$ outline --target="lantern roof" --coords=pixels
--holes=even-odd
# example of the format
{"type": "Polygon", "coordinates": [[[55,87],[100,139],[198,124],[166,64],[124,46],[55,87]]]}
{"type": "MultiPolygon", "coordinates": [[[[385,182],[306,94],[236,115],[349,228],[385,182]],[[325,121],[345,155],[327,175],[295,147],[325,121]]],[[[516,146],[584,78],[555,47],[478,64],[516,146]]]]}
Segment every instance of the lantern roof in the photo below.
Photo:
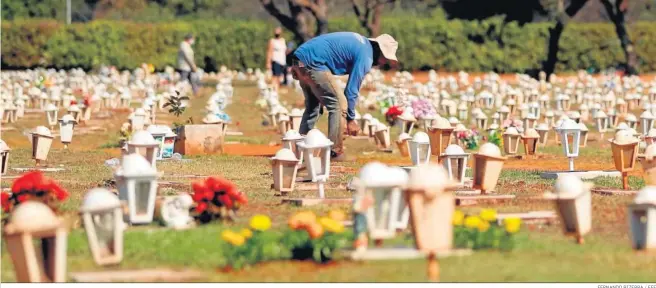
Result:
{"type": "Polygon", "coordinates": [[[596,112],[594,116],[595,119],[606,118],[607,118],[607,114],[603,111],[600,110],[596,112]]]}
{"type": "Polygon", "coordinates": [[[451,125],[455,125],[460,123],[460,120],[458,118],[454,117],[450,117],[449,120],[448,120],[451,125]]]}
{"type": "Polygon", "coordinates": [[[519,133],[516,128],[511,126],[510,128],[509,126],[503,134],[506,135],[518,135],[519,133]]]}
{"type": "Polygon", "coordinates": [[[499,125],[496,123],[492,123],[494,124],[489,125],[487,129],[485,130],[495,130],[499,129],[499,125]]]}
{"type": "Polygon", "coordinates": [[[480,150],[479,148],[478,154],[487,156],[496,157],[501,157],[501,152],[498,146],[492,143],[486,143],[482,145],[481,144],[480,150]]]}
{"type": "Polygon", "coordinates": [[[80,109],[78,105],[70,105],[67,110],[69,112],[80,112],[80,109]]]}
{"type": "Polygon", "coordinates": [[[646,159],[651,161],[652,160],[656,157],[656,144],[651,144],[647,146],[645,150],[644,155],[646,159]]]}
{"type": "Polygon", "coordinates": [[[315,128],[315,129],[310,130],[307,134],[303,143],[299,143],[298,146],[299,145],[306,148],[315,148],[329,146],[333,144],[321,131],[315,128]]]}
{"type": "Polygon", "coordinates": [[[166,130],[167,129],[163,128],[168,126],[160,125],[149,125],[146,130],[149,133],[154,136],[155,135],[162,135],[166,134],[166,130]]]}
{"type": "Polygon", "coordinates": [[[504,105],[499,108],[499,112],[504,113],[509,113],[510,111],[509,107],[505,105],[504,105]]]}
{"type": "Polygon", "coordinates": [[[625,104],[626,103],[624,99],[622,98],[618,98],[616,101],[616,105],[623,104],[625,104]]]}
{"type": "Polygon", "coordinates": [[[290,121],[290,117],[287,114],[283,114],[279,116],[278,120],[279,122],[284,121],[290,121]]]}
{"type": "Polygon", "coordinates": [[[579,106],[579,110],[584,111],[588,111],[589,109],[588,105],[584,103],[579,106]]]}
{"type": "Polygon", "coordinates": [[[640,190],[637,194],[633,201],[634,204],[645,204],[656,205],[656,187],[651,186],[647,186],[640,190]]]}
{"type": "Polygon", "coordinates": [[[56,106],[54,104],[50,103],[48,103],[45,108],[45,111],[49,112],[56,111],[58,110],[56,106]]]}
{"type": "Polygon", "coordinates": [[[619,130],[626,130],[630,128],[627,123],[623,122],[619,123],[616,129],[619,130]]]}
{"type": "Polygon", "coordinates": [[[379,162],[370,162],[361,168],[358,178],[365,187],[385,187],[404,186],[408,180],[408,174],[403,169],[396,167],[390,167],[379,162]]]}
{"type": "Polygon", "coordinates": [[[442,117],[437,117],[437,118],[433,120],[434,126],[433,124],[433,128],[442,129],[451,129],[452,127],[450,121],[442,117]]]}
{"type": "Polygon", "coordinates": [[[7,225],[5,228],[7,233],[35,232],[53,229],[61,225],[61,221],[47,205],[37,201],[28,201],[16,206],[16,209],[11,214],[9,218],[9,224],[11,224],[11,231],[7,231],[7,225]]]}
{"type": "Polygon", "coordinates": [[[113,209],[121,206],[120,200],[115,194],[104,188],[95,188],[88,191],[85,196],[81,208],[82,211],[95,211],[100,210],[113,209]]]}
{"type": "Polygon", "coordinates": [[[40,135],[43,136],[47,136],[51,137],[52,135],[50,131],[47,127],[43,126],[37,126],[32,134],[40,135]]]}
{"type": "Polygon", "coordinates": [[[412,122],[417,120],[414,116],[413,114],[412,116],[412,111],[406,109],[402,114],[398,116],[398,118],[405,121],[409,121],[412,122]]]}
{"type": "Polygon", "coordinates": [[[275,155],[270,159],[272,160],[291,161],[298,161],[293,151],[289,149],[285,148],[281,148],[283,149],[278,150],[275,155]]]}
{"type": "Polygon", "coordinates": [[[156,177],[157,173],[156,169],[152,167],[151,163],[139,154],[135,153],[123,156],[122,163],[121,167],[116,171],[116,176],[131,177],[136,177],[145,176],[156,177]]]}
{"type": "Polygon", "coordinates": [[[63,116],[59,121],[65,123],[71,123],[71,122],[75,123],[77,122],[73,116],[69,114],[67,114],[63,116]]]}
{"type": "Polygon", "coordinates": [[[208,113],[202,120],[203,123],[208,124],[215,124],[220,123],[223,121],[214,113],[208,113]]]}
{"type": "Polygon", "coordinates": [[[145,112],[144,108],[137,108],[134,113],[134,116],[146,116],[146,110],[145,112]]]}
{"type": "Polygon", "coordinates": [[[369,125],[370,126],[376,127],[378,125],[379,121],[377,118],[372,118],[371,120],[370,118],[369,125]]]}
{"type": "Polygon", "coordinates": [[[497,112],[495,112],[492,117],[492,119],[500,119],[500,114],[497,112]]]}
{"type": "Polygon", "coordinates": [[[388,127],[384,124],[380,122],[378,122],[376,126],[374,127],[376,127],[375,131],[384,131],[388,129],[388,127]]]}
{"type": "Polygon", "coordinates": [[[459,132],[468,131],[468,130],[464,124],[460,123],[458,124],[456,124],[456,126],[454,130],[455,131],[459,132]]]}
{"type": "Polygon", "coordinates": [[[651,128],[648,132],[647,136],[650,137],[656,137],[656,128],[651,128]]]}
{"type": "Polygon", "coordinates": [[[638,143],[639,139],[636,138],[631,131],[627,130],[618,130],[615,134],[614,138],[610,140],[610,142],[615,144],[622,145],[638,143]]]}
{"type": "Polygon", "coordinates": [[[6,143],[6,142],[0,139],[0,152],[4,152],[9,151],[11,150],[7,144],[6,143]]]}
{"type": "Polygon", "coordinates": [[[404,132],[405,133],[401,133],[398,137],[398,140],[401,141],[412,139],[412,138],[409,134],[404,132]]]}
{"type": "Polygon", "coordinates": [[[130,145],[157,145],[159,144],[148,131],[141,130],[136,132],[131,136],[129,142],[130,145]]]}
{"type": "Polygon", "coordinates": [[[526,129],[524,135],[525,138],[539,138],[539,135],[536,129],[530,128],[528,129],[526,129]]]}
{"type": "Polygon", "coordinates": [[[415,133],[412,139],[412,141],[417,143],[424,144],[430,143],[430,140],[428,134],[424,133],[426,132],[419,131],[415,133]]]}
{"type": "MultiPolygon", "coordinates": [[[[293,108],[291,111],[290,116],[295,117],[301,117],[303,115],[303,111],[297,108],[293,108]]],[[[359,115],[356,110],[356,117],[359,116],[359,115]]]]}
{"type": "Polygon", "coordinates": [[[431,164],[417,166],[410,171],[407,186],[408,189],[417,190],[424,190],[430,196],[436,196],[435,193],[442,193],[447,189],[453,187],[454,183],[449,178],[447,172],[442,165],[431,164]]]}
{"type": "Polygon", "coordinates": [[[588,183],[583,182],[580,178],[574,175],[569,175],[565,174],[558,177],[554,185],[554,193],[545,193],[546,198],[565,199],[575,199],[580,195],[588,192],[592,185],[588,183]]]}
{"type": "Polygon", "coordinates": [[[579,112],[577,111],[571,111],[568,113],[569,115],[568,117],[571,119],[579,119],[581,116],[579,112]]]}
{"type": "Polygon", "coordinates": [[[282,139],[285,140],[298,140],[303,138],[298,131],[289,129],[284,135],[282,139]]]}
{"type": "Polygon", "coordinates": [[[641,119],[654,119],[654,117],[652,113],[648,110],[646,111],[644,111],[640,116],[641,119]]]}
{"type": "Polygon", "coordinates": [[[635,122],[637,121],[637,117],[633,114],[632,113],[628,113],[625,118],[626,121],[635,122]]]}
{"type": "Polygon", "coordinates": [[[444,154],[447,155],[461,155],[466,154],[464,150],[459,145],[453,144],[449,144],[445,150],[444,154]]]}
{"type": "Polygon", "coordinates": [[[372,118],[373,118],[371,114],[367,113],[368,114],[364,114],[362,117],[362,119],[367,120],[372,120],[372,118]]]}

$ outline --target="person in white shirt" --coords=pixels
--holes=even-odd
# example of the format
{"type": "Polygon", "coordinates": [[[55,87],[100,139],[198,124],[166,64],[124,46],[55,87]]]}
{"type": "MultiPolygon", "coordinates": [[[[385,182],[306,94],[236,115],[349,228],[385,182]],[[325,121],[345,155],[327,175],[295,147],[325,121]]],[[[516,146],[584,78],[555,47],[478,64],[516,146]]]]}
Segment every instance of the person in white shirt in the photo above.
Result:
{"type": "Polygon", "coordinates": [[[189,34],[185,36],[184,41],[180,43],[177,57],[177,61],[178,71],[181,75],[181,81],[188,80],[192,87],[194,95],[196,95],[198,90],[198,85],[196,77],[192,74],[197,71],[197,67],[195,63],[194,56],[194,52],[191,46],[192,46],[195,40],[193,34],[189,34]]]}
{"type": "Polygon", "coordinates": [[[272,85],[275,91],[278,91],[279,86],[283,79],[284,70],[286,66],[287,50],[287,46],[285,40],[281,35],[283,30],[278,26],[274,31],[274,38],[269,40],[267,55],[267,69],[272,72],[273,77],[272,81],[272,85]]]}

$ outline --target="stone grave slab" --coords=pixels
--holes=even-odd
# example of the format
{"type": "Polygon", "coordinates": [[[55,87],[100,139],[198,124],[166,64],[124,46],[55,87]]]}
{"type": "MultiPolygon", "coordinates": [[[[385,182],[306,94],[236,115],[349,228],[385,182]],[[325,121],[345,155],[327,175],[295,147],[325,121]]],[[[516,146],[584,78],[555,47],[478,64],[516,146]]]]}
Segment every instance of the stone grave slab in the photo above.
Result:
{"type": "Polygon", "coordinates": [[[320,205],[351,205],[353,200],[352,198],[288,198],[282,200],[282,204],[289,204],[294,206],[305,207],[320,205]]]}
{"type": "Polygon", "coordinates": [[[631,195],[635,195],[639,192],[638,191],[632,190],[625,190],[618,188],[596,188],[596,187],[591,189],[591,192],[594,193],[606,196],[616,196],[631,195]]]}
{"type": "Polygon", "coordinates": [[[146,269],[144,270],[119,270],[109,271],[87,272],[74,272],[69,275],[71,279],[76,282],[83,282],[87,283],[100,282],[153,282],[157,281],[162,282],[182,282],[205,277],[202,273],[196,271],[190,270],[155,269],[146,269]]]}
{"type": "MultiPolygon", "coordinates": [[[[397,260],[420,259],[427,258],[428,254],[413,247],[395,247],[385,248],[368,247],[367,249],[357,254],[353,249],[343,250],[344,255],[353,260],[397,260]]],[[[440,258],[457,257],[472,255],[472,250],[466,249],[455,249],[452,250],[437,252],[435,257],[440,258]]]]}
{"type": "Polygon", "coordinates": [[[497,223],[502,224],[504,219],[509,218],[520,218],[524,222],[539,222],[543,221],[548,222],[555,220],[557,216],[556,212],[552,211],[530,211],[532,212],[518,213],[497,213],[497,223]]]}
{"type": "Polygon", "coordinates": [[[622,177],[621,172],[617,171],[558,171],[551,171],[549,172],[544,172],[540,174],[541,178],[546,179],[557,179],[561,175],[574,175],[579,177],[583,180],[587,180],[592,179],[599,177],[622,177]]]}
{"type": "Polygon", "coordinates": [[[30,168],[11,168],[16,171],[23,172],[37,170],[43,172],[58,172],[66,170],[64,168],[46,167],[34,167],[30,168]]]}

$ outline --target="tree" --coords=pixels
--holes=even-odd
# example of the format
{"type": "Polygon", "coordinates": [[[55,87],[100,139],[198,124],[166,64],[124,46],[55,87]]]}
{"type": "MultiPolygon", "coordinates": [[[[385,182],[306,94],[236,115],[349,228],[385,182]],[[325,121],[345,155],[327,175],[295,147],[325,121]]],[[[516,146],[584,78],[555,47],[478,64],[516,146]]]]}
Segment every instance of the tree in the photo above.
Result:
{"type": "Polygon", "coordinates": [[[588,0],[571,0],[567,8],[564,8],[564,0],[558,0],[558,5],[556,17],[556,25],[549,29],[548,54],[547,59],[543,64],[543,71],[549,76],[555,71],[555,67],[558,59],[559,43],[562,33],[569,20],[576,15],[581,8],[585,5],[588,0]]]}
{"type": "Polygon", "coordinates": [[[326,0],[286,0],[289,9],[290,15],[284,14],[276,5],[273,0],[260,0],[261,4],[268,13],[279,21],[282,26],[293,33],[296,40],[301,43],[309,40],[315,36],[327,33],[328,29],[327,7],[326,0]],[[316,29],[313,34],[310,30],[312,17],[314,20],[316,29]]]}
{"type": "Polygon", "coordinates": [[[637,74],[637,56],[635,52],[633,44],[627,32],[625,21],[625,14],[627,11],[629,0],[600,0],[604,7],[610,19],[613,23],[622,48],[624,52],[625,58],[624,68],[627,73],[631,75],[637,74]]]}
{"type": "Polygon", "coordinates": [[[360,23],[362,27],[366,29],[368,36],[375,37],[379,35],[380,31],[381,18],[383,13],[383,10],[386,4],[392,4],[396,2],[396,0],[364,0],[364,4],[361,9],[358,0],[351,0],[354,12],[360,23]]]}

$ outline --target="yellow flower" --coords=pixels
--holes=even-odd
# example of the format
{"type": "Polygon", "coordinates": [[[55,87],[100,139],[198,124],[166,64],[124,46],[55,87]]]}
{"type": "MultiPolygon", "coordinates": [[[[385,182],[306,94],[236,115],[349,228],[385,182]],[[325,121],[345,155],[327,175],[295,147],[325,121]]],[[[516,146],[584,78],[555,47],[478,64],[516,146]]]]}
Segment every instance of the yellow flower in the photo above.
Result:
{"type": "Polygon", "coordinates": [[[252,237],[252,231],[246,228],[243,228],[240,232],[239,234],[245,238],[248,239],[251,237],[252,237]]]}
{"type": "Polygon", "coordinates": [[[486,221],[480,221],[480,223],[478,225],[478,231],[481,232],[486,232],[490,227],[490,222],[486,221]]]}
{"type": "Polygon", "coordinates": [[[261,231],[265,231],[269,229],[271,226],[271,220],[268,216],[264,215],[256,215],[251,218],[250,223],[250,227],[255,230],[261,231]]]}
{"type": "Polygon", "coordinates": [[[328,217],[333,219],[337,221],[342,221],[346,220],[346,215],[343,211],[339,210],[333,210],[329,212],[328,217]]]}
{"type": "Polygon", "coordinates": [[[344,227],[342,223],[331,218],[327,217],[323,217],[319,219],[319,223],[323,226],[325,230],[334,233],[341,233],[344,231],[344,227]]]}
{"type": "Polygon", "coordinates": [[[515,233],[519,231],[520,229],[521,223],[521,219],[519,218],[507,218],[504,220],[504,224],[506,232],[511,233],[515,233]]]}
{"type": "Polygon", "coordinates": [[[481,219],[477,216],[469,216],[465,218],[464,225],[468,228],[475,229],[473,228],[478,228],[479,224],[481,221],[481,219]]]}
{"type": "Polygon", "coordinates": [[[240,246],[244,244],[245,240],[244,236],[241,235],[234,232],[230,230],[224,230],[221,235],[222,239],[227,242],[235,246],[240,246]]]}
{"type": "Polygon", "coordinates": [[[497,214],[495,210],[493,209],[483,209],[480,213],[480,218],[488,222],[491,222],[496,220],[497,216],[497,214]]]}
{"type": "Polygon", "coordinates": [[[463,212],[459,210],[456,210],[453,215],[453,225],[458,226],[462,226],[464,221],[465,216],[463,212]]]}

